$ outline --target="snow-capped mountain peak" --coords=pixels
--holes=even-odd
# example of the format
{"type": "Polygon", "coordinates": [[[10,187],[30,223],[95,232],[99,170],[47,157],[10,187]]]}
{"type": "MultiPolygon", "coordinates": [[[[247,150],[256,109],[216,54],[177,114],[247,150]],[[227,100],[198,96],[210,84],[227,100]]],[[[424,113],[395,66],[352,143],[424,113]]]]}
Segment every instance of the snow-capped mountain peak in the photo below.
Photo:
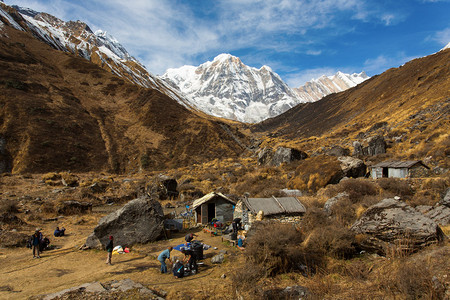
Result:
{"type": "Polygon", "coordinates": [[[191,103],[200,110],[213,115],[250,123],[257,122],[277,115],[300,103],[315,101],[331,93],[341,91],[354,86],[369,78],[364,72],[351,75],[339,72],[332,76],[323,76],[308,83],[306,87],[297,89],[291,89],[283,81],[270,67],[264,65],[259,69],[247,66],[237,57],[222,53],[215,57],[213,61],[209,61],[198,66],[186,66],[176,69],[170,69],[160,77],[175,88],[178,88],[191,103]],[[313,95],[308,95],[307,91],[313,95]]]}

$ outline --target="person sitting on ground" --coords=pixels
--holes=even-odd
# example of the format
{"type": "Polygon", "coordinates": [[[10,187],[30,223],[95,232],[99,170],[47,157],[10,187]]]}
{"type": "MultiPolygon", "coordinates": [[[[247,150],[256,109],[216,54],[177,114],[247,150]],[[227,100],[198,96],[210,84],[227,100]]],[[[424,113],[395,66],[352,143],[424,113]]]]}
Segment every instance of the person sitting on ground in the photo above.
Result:
{"type": "Polygon", "coordinates": [[[194,238],[194,236],[198,236],[196,234],[190,233],[185,236],[186,246],[189,242],[190,244],[194,238]]]}
{"type": "Polygon", "coordinates": [[[198,269],[197,263],[197,259],[196,254],[192,250],[182,247],[180,251],[184,254],[183,263],[186,263],[187,261],[187,269],[193,273],[193,274],[197,273],[198,269]]]}
{"type": "Polygon", "coordinates": [[[172,247],[168,247],[168,248],[161,252],[157,258],[158,260],[161,264],[161,273],[167,273],[167,266],[165,260],[168,259],[170,263],[173,263],[170,257],[170,252],[171,252],[173,248],[172,247]]]}
{"type": "Polygon", "coordinates": [[[240,235],[236,238],[238,238],[237,244],[237,248],[241,250],[244,250],[245,248],[243,244],[244,244],[245,237],[242,235],[240,235]]]}
{"type": "Polygon", "coordinates": [[[175,264],[173,266],[173,273],[176,279],[177,278],[182,278],[184,275],[184,267],[183,263],[179,260],[177,259],[175,264]]]}
{"type": "Polygon", "coordinates": [[[60,237],[65,235],[65,229],[63,226],[61,229],[58,227],[57,226],[54,232],[54,236],[56,237],[60,237]]]}
{"type": "Polygon", "coordinates": [[[45,250],[49,250],[50,240],[45,236],[44,235],[40,242],[40,252],[44,251],[45,250]]]}

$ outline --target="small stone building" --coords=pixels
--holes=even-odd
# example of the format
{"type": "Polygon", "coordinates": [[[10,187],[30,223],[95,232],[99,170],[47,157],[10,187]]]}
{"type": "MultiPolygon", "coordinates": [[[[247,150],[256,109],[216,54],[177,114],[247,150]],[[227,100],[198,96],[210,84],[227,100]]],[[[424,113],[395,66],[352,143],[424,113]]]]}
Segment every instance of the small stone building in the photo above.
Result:
{"type": "Polygon", "coordinates": [[[215,218],[223,223],[231,222],[233,219],[233,213],[235,202],[227,197],[221,193],[212,192],[199,199],[195,200],[192,205],[192,209],[195,213],[195,222],[202,224],[207,224],[211,222],[215,218]]]}
{"type": "Polygon", "coordinates": [[[411,161],[387,161],[379,163],[371,167],[371,175],[373,179],[382,178],[414,178],[426,176],[427,172],[430,168],[423,163],[422,161],[418,160],[411,161]]]}
{"type": "Polygon", "coordinates": [[[272,196],[271,198],[245,198],[237,203],[234,213],[234,218],[241,218],[243,225],[250,225],[254,222],[257,215],[261,210],[265,218],[275,219],[287,222],[294,222],[299,221],[301,216],[303,216],[306,211],[305,206],[295,197],[276,197],[272,196]]]}

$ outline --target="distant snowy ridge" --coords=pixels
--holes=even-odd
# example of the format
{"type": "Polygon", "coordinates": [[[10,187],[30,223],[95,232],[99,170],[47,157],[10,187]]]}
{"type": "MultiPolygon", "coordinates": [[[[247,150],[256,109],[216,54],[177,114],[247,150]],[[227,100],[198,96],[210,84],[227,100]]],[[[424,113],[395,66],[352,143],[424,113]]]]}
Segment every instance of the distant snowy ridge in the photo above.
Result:
{"type": "Polygon", "coordinates": [[[450,41],[445,47],[440,50],[441,51],[447,49],[449,49],[450,47],[450,41]]]}
{"type": "Polygon", "coordinates": [[[307,84],[299,89],[291,89],[269,66],[263,66],[259,69],[247,66],[238,58],[229,54],[220,54],[211,62],[209,61],[197,67],[193,66],[184,66],[180,68],[167,70],[161,77],[174,87],[179,89],[191,103],[195,107],[209,114],[248,123],[255,123],[276,116],[301,103],[316,101],[329,94],[347,89],[369,78],[364,72],[350,75],[339,72],[335,75],[328,77],[324,76],[307,84]]]}
{"type": "Polygon", "coordinates": [[[335,75],[329,76],[324,75],[317,79],[313,79],[309,82],[302,86],[298,88],[293,88],[302,102],[313,102],[319,100],[324,97],[332,93],[340,92],[357,85],[370,78],[370,77],[365,74],[365,72],[350,74],[346,74],[338,71],[335,75]]]}
{"type": "Polygon", "coordinates": [[[0,22],[19,30],[30,32],[37,38],[58,50],[74,53],[131,82],[145,87],[149,87],[157,89],[185,106],[190,107],[188,103],[174,90],[163,81],[156,76],[150,73],[140,62],[130,55],[124,47],[111,35],[106,32],[100,30],[94,33],[92,31],[87,24],[80,21],[70,21],[66,22],[46,13],[37,12],[31,9],[14,6],[10,7],[2,3],[0,5],[0,22]]]}

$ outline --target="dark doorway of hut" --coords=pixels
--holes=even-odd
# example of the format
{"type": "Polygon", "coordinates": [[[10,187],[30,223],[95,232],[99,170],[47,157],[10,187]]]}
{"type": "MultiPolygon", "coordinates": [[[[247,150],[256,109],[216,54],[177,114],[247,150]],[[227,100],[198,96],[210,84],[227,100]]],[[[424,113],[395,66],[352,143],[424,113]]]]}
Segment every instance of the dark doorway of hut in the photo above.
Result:
{"type": "Polygon", "coordinates": [[[388,175],[388,170],[390,169],[386,168],[382,168],[382,177],[386,177],[387,179],[388,175]]]}
{"type": "Polygon", "coordinates": [[[208,223],[210,223],[213,221],[211,220],[215,218],[215,203],[208,203],[208,214],[207,219],[208,223]]]}

